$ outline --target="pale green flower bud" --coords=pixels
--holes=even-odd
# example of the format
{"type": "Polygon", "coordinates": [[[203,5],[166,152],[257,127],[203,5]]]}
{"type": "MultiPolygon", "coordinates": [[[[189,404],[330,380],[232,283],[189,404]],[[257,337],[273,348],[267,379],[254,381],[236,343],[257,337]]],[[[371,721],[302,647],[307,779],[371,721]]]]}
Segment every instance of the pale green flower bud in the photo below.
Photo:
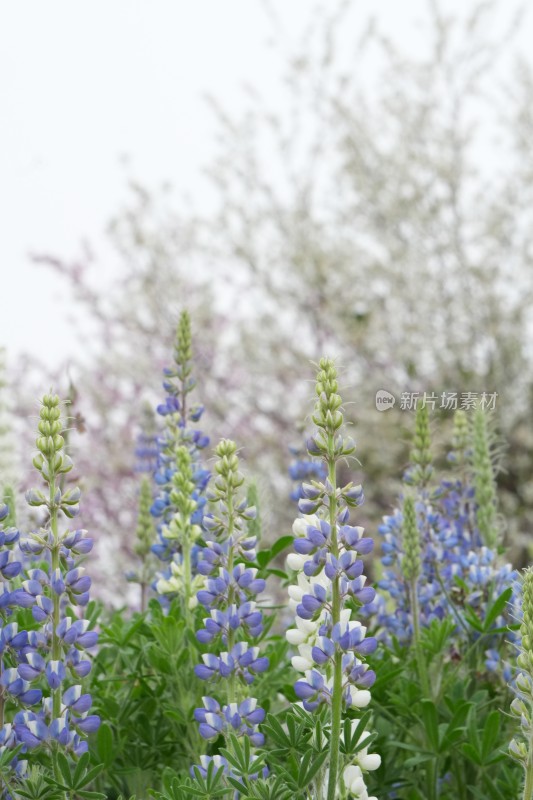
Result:
{"type": "Polygon", "coordinates": [[[421,572],[421,554],[420,535],[417,523],[414,498],[409,494],[404,498],[403,511],[402,538],[404,555],[401,564],[403,573],[407,581],[416,581],[421,572]]]}
{"type": "Polygon", "coordinates": [[[472,463],[474,478],[477,523],[483,542],[489,547],[493,548],[498,544],[500,537],[497,520],[497,509],[496,488],[491,449],[492,443],[488,425],[486,412],[482,409],[477,409],[474,414],[473,423],[473,440],[472,463]]]}

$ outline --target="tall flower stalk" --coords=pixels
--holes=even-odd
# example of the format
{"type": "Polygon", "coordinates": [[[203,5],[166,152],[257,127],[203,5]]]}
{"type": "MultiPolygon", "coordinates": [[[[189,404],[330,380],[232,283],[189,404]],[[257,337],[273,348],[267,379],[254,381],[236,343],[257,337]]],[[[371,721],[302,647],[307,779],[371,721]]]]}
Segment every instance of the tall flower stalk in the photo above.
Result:
{"type": "Polygon", "coordinates": [[[49,394],[43,397],[38,426],[37,453],[33,462],[45,482],[46,490],[32,489],[26,494],[29,505],[46,509],[47,519],[43,527],[20,539],[20,549],[37,565],[26,570],[26,580],[11,594],[14,601],[32,610],[33,619],[41,626],[28,634],[28,643],[18,668],[3,674],[7,687],[19,680],[29,683],[38,682],[45,687],[41,714],[20,711],[14,718],[14,728],[17,738],[29,749],[45,744],[55,747],[59,745],[78,755],[87,750],[86,735],[99,727],[99,717],[88,713],[92,704],[91,696],[83,691],[79,679],[85,677],[91,669],[91,661],[82,654],[97,644],[97,633],[89,629],[89,622],[80,617],[73,609],[88,605],[91,582],[79,560],[91,551],[93,543],[85,530],[60,530],[63,520],[75,518],[79,510],[80,491],[77,487],[61,490],[61,477],[72,469],[72,461],[64,451],[60,403],[56,395],[49,394]],[[74,608],[66,614],[69,605],[74,608]]]}
{"type": "Polygon", "coordinates": [[[368,798],[363,776],[365,770],[378,768],[380,761],[379,756],[357,758],[357,764],[342,764],[340,749],[342,719],[345,710],[364,708],[370,701],[370,689],[376,677],[364,662],[364,657],[376,649],[376,639],[366,636],[366,629],[359,620],[352,619],[352,610],[371,603],[375,596],[374,588],[366,586],[361,556],[370,553],[373,541],[364,535],[363,528],[349,525],[350,508],[359,506],[364,501],[361,485],[337,486],[337,466],[339,461],[355,451],[353,439],[343,437],[342,400],[338,393],[337,371],[332,360],[325,358],[320,361],[316,384],[317,401],[312,419],[318,429],[307,443],[308,455],[321,458],[327,469],[325,482],[314,481],[303,484],[299,508],[305,516],[297,520],[293,527],[296,537],[294,544],[295,553],[288,556],[288,565],[298,572],[297,585],[289,587],[291,606],[296,613],[296,628],[287,632],[287,640],[298,647],[299,655],[292,659],[293,666],[305,675],[294,687],[306,710],[312,711],[324,702],[330,706],[330,738],[326,798],[346,797],[357,785],[358,797],[368,798]]]}
{"type": "Polygon", "coordinates": [[[501,538],[497,521],[497,509],[496,486],[491,448],[491,437],[489,429],[487,412],[482,409],[477,409],[474,413],[473,421],[472,450],[472,461],[474,474],[475,497],[477,526],[483,542],[488,548],[495,549],[499,543],[501,538]]]}
{"type": "Polygon", "coordinates": [[[140,590],[140,609],[143,613],[147,609],[148,592],[154,576],[154,564],[155,558],[152,553],[155,536],[155,526],[150,510],[153,500],[151,482],[148,476],[144,475],[141,481],[139,493],[139,507],[136,532],[135,552],[140,562],[138,568],[127,573],[126,578],[132,583],[138,583],[140,590]]]}
{"type": "Polygon", "coordinates": [[[201,531],[200,525],[206,500],[205,492],[210,476],[209,471],[202,466],[200,453],[209,443],[209,438],[193,425],[200,420],[204,410],[203,406],[190,403],[190,395],[196,384],[193,374],[192,344],[189,314],[184,311],[180,317],[174,349],[174,365],[172,369],[165,369],[164,387],[167,393],[166,401],[157,407],[158,413],[164,417],[166,430],[159,440],[159,456],[154,478],[160,490],[151,508],[151,512],[158,520],[158,540],[151,550],[169,566],[159,575],[154,586],[160,595],[181,596],[186,617],[195,603],[195,589],[199,588],[199,578],[194,582],[193,569],[196,542],[201,531]]]}
{"type": "MultiPolygon", "coordinates": [[[[240,491],[245,479],[240,472],[236,444],[229,440],[222,440],[216,448],[215,481],[209,495],[213,511],[204,517],[206,547],[202,550],[198,564],[198,571],[207,578],[205,588],[197,593],[198,600],[209,614],[197,635],[200,643],[210,645],[211,651],[202,656],[202,663],[194,668],[198,678],[220,688],[217,698],[210,695],[203,698],[203,708],[196,709],[195,716],[202,737],[211,740],[231,734],[248,737],[252,745],[259,746],[265,739],[256,727],[264,720],[265,713],[249,693],[248,687],[258,675],[268,669],[268,658],[261,656],[253,641],[263,630],[262,614],[257,605],[256,596],[265,589],[265,580],[257,578],[257,569],[247,566],[247,562],[255,560],[257,537],[250,534],[248,523],[255,518],[256,508],[248,505],[246,494],[240,491]]],[[[201,769],[204,774],[211,759],[205,755],[201,759],[201,769]]],[[[227,767],[220,757],[216,757],[215,764],[227,767]]]]}
{"type": "Polygon", "coordinates": [[[414,497],[409,494],[404,497],[402,534],[404,554],[401,565],[403,574],[408,585],[410,606],[413,628],[413,646],[416,656],[420,683],[424,696],[430,698],[429,681],[424,656],[421,649],[420,632],[420,613],[418,597],[418,581],[421,571],[421,551],[420,532],[418,527],[414,497]]]}
{"type": "Polygon", "coordinates": [[[510,755],[521,764],[524,770],[524,781],[523,800],[532,800],[533,796],[533,567],[524,571],[522,586],[522,611],[523,615],[520,630],[521,638],[520,651],[518,657],[518,666],[520,670],[513,687],[516,695],[511,704],[511,712],[520,723],[520,734],[511,741],[509,748],[510,755]]]}

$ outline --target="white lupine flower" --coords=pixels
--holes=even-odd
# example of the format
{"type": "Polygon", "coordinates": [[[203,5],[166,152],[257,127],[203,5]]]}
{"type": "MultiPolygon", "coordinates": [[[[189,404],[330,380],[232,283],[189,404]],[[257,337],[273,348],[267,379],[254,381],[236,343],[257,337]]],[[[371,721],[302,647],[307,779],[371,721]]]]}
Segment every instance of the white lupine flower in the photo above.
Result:
{"type": "MultiPolygon", "coordinates": [[[[171,576],[167,578],[160,578],[156,584],[156,590],[158,594],[170,594],[183,593],[184,589],[183,564],[173,561],[170,563],[171,576]]],[[[205,585],[205,579],[203,575],[195,575],[191,584],[191,596],[189,599],[189,607],[191,610],[197,607],[198,603],[196,595],[205,585]]]]}
{"type": "Polygon", "coordinates": [[[286,564],[289,569],[296,571],[301,571],[307,559],[306,556],[295,553],[289,553],[286,559],[286,564]]]}
{"type": "Polygon", "coordinates": [[[341,624],[345,624],[350,621],[351,616],[351,612],[352,613],[350,609],[342,609],[340,613],[340,622],[341,624]]]}
{"type": "Polygon", "coordinates": [[[350,684],[349,689],[352,707],[353,706],[357,708],[362,708],[366,707],[369,703],[371,699],[371,694],[369,690],[359,690],[354,686],[350,684]]]}
{"type": "Polygon", "coordinates": [[[289,599],[289,607],[292,611],[296,611],[296,607],[301,601],[304,594],[313,594],[313,586],[317,584],[327,588],[331,585],[331,583],[323,571],[316,576],[310,579],[307,578],[304,573],[300,572],[297,579],[298,581],[297,585],[294,584],[288,587],[289,599]]]}
{"type": "Polygon", "coordinates": [[[381,764],[381,756],[378,754],[369,754],[363,750],[358,755],[358,761],[362,769],[368,771],[372,771],[378,769],[381,764]]]}
{"type": "Polygon", "coordinates": [[[303,644],[298,647],[299,656],[294,656],[291,660],[293,667],[296,671],[303,672],[310,670],[314,667],[314,662],[311,654],[312,650],[311,645],[303,644]]]}
{"type": "Polygon", "coordinates": [[[314,640],[316,638],[319,627],[319,622],[317,621],[304,620],[296,616],[296,629],[287,630],[285,635],[288,642],[293,645],[297,646],[306,643],[309,639],[314,640]]]}
{"type": "Polygon", "coordinates": [[[358,798],[368,797],[364,780],[360,767],[354,765],[350,765],[344,769],[343,776],[344,782],[346,787],[350,793],[355,795],[358,798]]]}
{"type": "Polygon", "coordinates": [[[317,527],[320,521],[317,515],[313,514],[314,515],[304,515],[296,519],[295,520],[292,526],[292,531],[296,537],[305,537],[307,533],[307,527],[311,525],[312,526],[317,527]]]}

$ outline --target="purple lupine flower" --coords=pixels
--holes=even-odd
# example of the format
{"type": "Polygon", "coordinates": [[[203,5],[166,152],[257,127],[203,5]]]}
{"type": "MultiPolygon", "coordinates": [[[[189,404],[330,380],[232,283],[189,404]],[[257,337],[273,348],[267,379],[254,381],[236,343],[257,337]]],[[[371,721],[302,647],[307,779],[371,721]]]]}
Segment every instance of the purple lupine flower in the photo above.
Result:
{"type": "Polygon", "coordinates": [[[195,666],[195,673],[201,680],[214,682],[226,696],[226,704],[211,696],[204,697],[204,708],[196,709],[195,716],[202,737],[208,740],[233,733],[239,736],[248,736],[253,747],[262,745],[265,739],[256,727],[264,720],[264,710],[258,707],[255,698],[249,697],[238,704],[235,699],[235,683],[245,686],[252,684],[256,676],[268,669],[268,659],[260,654],[259,648],[247,642],[262,633],[262,615],[254,599],[265,587],[265,581],[259,577],[257,569],[246,564],[255,556],[257,542],[247,526],[255,517],[255,508],[236,495],[244,480],[238,470],[238,460],[235,443],[223,439],[215,450],[218,460],[215,466],[217,477],[210,497],[214,512],[204,516],[204,539],[206,543],[199,556],[199,572],[206,576],[205,588],[197,593],[198,602],[210,612],[197,636],[200,642],[210,645],[211,652],[202,654],[202,663],[195,666]]]}
{"type": "MultiPolygon", "coordinates": [[[[287,560],[288,566],[297,572],[297,583],[289,587],[290,608],[296,616],[296,628],[287,631],[287,641],[297,647],[298,654],[292,657],[292,666],[305,676],[295,683],[294,690],[306,710],[313,712],[323,703],[332,705],[332,731],[340,728],[343,713],[348,709],[364,708],[370,700],[369,688],[375,678],[364,662],[364,657],[375,650],[377,643],[373,637],[366,638],[366,628],[358,621],[350,619],[354,599],[363,607],[375,599],[375,590],[366,584],[361,557],[372,551],[373,539],[364,536],[364,529],[350,524],[350,509],[359,506],[363,500],[362,487],[351,483],[343,487],[336,487],[335,461],[354,451],[354,442],[342,436],[342,402],[337,392],[336,371],[332,360],[321,359],[316,386],[317,399],[313,419],[319,430],[307,442],[309,456],[322,458],[326,474],[322,481],[314,480],[309,484],[302,484],[298,506],[303,516],[294,522],[294,552],[287,560]]],[[[338,784],[337,760],[330,759],[327,778],[328,796],[335,794],[338,784]]],[[[338,748],[340,743],[332,738],[330,748],[338,748]]],[[[366,787],[361,776],[361,792],[366,787]]]]}
{"type": "Polygon", "coordinates": [[[165,378],[163,386],[168,395],[158,407],[156,412],[165,418],[165,432],[157,438],[158,453],[154,476],[159,492],[152,504],[150,511],[157,521],[157,531],[158,541],[151,547],[153,554],[169,565],[157,575],[153,585],[158,594],[165,597],[178,595],[183,599],[186,617],[194,605],[196,592],[201,584],[200,580],[193,580],[192,556],[196,541],[200,534],[206,499],[205,492],[211,475],[201,464],[202,452],[209,444],[209,438],[192,426],[200,420],[204,409],[201,404],[190,404],[190,395],[196,384],[192,374],[192,346],[189,314],[184,311],[180,317],[175,343],[173,368],[164,370],[165,378]]]}
{"type": "MultiPolygon", "coordinates": [[[[48,487],[46,492],[30,491],[27,498],[31,505],[45,505],[48,519],[47,527],[26,534],[20,541],[20,549],[28,562],[39,556],[39,567],[29,564],[19,587],[11,592],[4,585],[0,605],[0,615],[5,617],[15,605],[32,609],[32,615],[39,628],[28,632],[18,631],[15,624],[4,624],[1,634],[2,650],[17,647],[17,668],[4,670],[5,689],[21,706],[42,703],[41,712],[25,711],[16,714],[13,722],[14,742],[23,744],[29,749],[46,745],[51,739],[76,755],[88,748],[79,736],[96,729],[100,721],[96,715],[88,716],[91,703],[90,695],[82,694],[80,685],[70,686],[72,675],[77,680],[90,672],[90,661],[82,658],[82,650],[95,646],[98,633],[88,630],[89,621],[74,618],[65,600],[76,606],[85,606],[89,598],[90,579],[78,559],[90,552],[93,544],[83,529],[58,533],[60,515],[70,519],[78,514],[80,494],[79,488],[61,488],[62,476],[72,469],[72,460],[63,452],[64,442],[61,433],[59,398],[46,394],[42,402],[37,443],[38,454],[33,461],[48,487]],[[31,684],[39,680],[44,689],[33,688],[31,684]]],[[[0,572],[5,576],[4,563],[0,556],[0,572]]],[[[19,762],[14,767],[20,771],[19,762]]]]}

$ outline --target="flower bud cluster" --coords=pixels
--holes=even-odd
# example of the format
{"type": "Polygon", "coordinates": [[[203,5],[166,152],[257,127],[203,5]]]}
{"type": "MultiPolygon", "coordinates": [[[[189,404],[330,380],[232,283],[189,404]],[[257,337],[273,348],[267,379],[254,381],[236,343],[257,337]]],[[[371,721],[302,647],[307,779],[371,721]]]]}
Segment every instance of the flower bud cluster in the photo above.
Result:
{"type": "MultiPolygon", "coordinates": [[[[347,792],[358,800],[377,800],[376,796],[369,796],[364,779],[364,773],[378,769],[381,764],[381,755],[368,752],[369,747],[364,745],[367,740],[371,738],[371,734],[367,731],[363,731],[357,743],[358,749],[353,762],[345,767],[342,774],[342,779],[347,792]]],[[[352,723],[352,736],[358,722],[355,719],[352,723]]]]}
{"type": "MultiPolygon", "coordinates": [[[[417,591],[420,626],[428,626],[433,620],[448,617],[461,605],[475,608],[482,620],[487,606],[506,589],[515,585],[517,574],[509,564],[499,564],[497,551],[486,546],[478,526],[478,511],[475,495],[475,468],[473,457],[472,437],[468,438],[463,412],[458,412],[459,417],[454,426],[454,448],[448,460],[461,474],[458,478],[442,481],[436,490],[429,491],[423,482],[401,496],[399,508],[391,516],[386,516],[378,530],[382,536],[382,553],[383,575],[378,586],[393,599],[393,608],[380,596],[373,607],[384,639],[394,637],[403,643],[411,642],[413,634],[413,622],[409,592],[412,569],[417,573],[417,591]],[[413,504],[417,534],[413,524],[413,504]],[[419,552],[417,557],[413,551],[413,544],[419,552]]],[[[496,646],[502,638],[498,636],[488,643],[486,666],[489,670],[502,669],[496,646]]],[[[512,619],[507,610],[494,621],[494,629],[505,628],[512,619]]],[[[459,649],[466,635],[465,628],[459,625],[453,637],[453,646],[459,649]]],[[[505,638],[515,638],[513,632],[505,638]]]]}
{"type": "Polygon", "coordinates": [[[155,536],[155,527],[153,518],[150,512],[152,501],[152,492],[151,483],[148,476],[144,475],[141,481],[139,496],[139,507],[136,532],[136,539],[134,550],[140,561],[139,567],[126,573],[126,577],[129,582],[139,584],[141,591],[141,611],[145,611],[148,590],[153,578],[153,566],[151,562],[155,560],[151,550],[155,536]]]}
{"type": "Polygon", "coordinates": [[[256,676],[268,669],[268,660],[252,642],[263,631],[263,619],[256,598],[265,589],[265,581],[257,576],[257,569],[246,565],[255,558],[257,539],[248,531],[248,523],[255,518],[256,509],[247,505],[246,497],[242,497],[240,491],[245,479],[240,471],[236,445],[231,440],[221,440],[216,449],[215,479],[209,495],[213,512],[204,516],[204,538],[206,545],[202,550],[197,564],[198,572],[205,577],[205,588],[198,592],[197,599],[209,614],[204,619],[204,627],[197,632],[197,638],[201,643],[209,645],[212,652],[203,654],[202,663],[195,666],[195,673],[201,680],[208,681],[225,691],[226,703],[222,704],[212,696],[203,697],[203,708],[196,709],[195,718],[200,725],[200,733],[206,739],[214,739],[221,735],[234,734],[248,736],[254,746],[262,745],[264,738],[256,727],[264,720],[265,711],[258,707],[256,699],[248,696],[247,686],[253,682],[256,676]]]}
{"type": "Polygon", "coordinates": [[[521,640],[517,662],[520,671],[517,676],[513,686],[515,697],[511,704],[511,713],[520,724],[520,733],[510,742],[509,749],[511,757],[523,765],[526,778],[526,784],[529,788],[529,794],[524,793],[524,797],[530,796],[533,789],[533,567],[524,570],[522,585],[522,618],[520,630],[521,640]]]}
{"type": "MultiPolygon", "coordinates": [[[[336,463],[338,459],[353,452],[355,448],[353,440],[344,438],[341,431],[343,420],[335,366],[330,359],[321,359],[316,386],[317,398],[313,420],[318,430],[308,441],[308,450],[311,456],[321,455],[328,474],[323,482],[315,480],[303,484],[299,508],[303,515],[293,525],[295,552],[287,557],[287,566],[298,574],[296,583],[289,587],[289,605],[296,617],[296,626],[287,631],[286,638],[299,652],[292,659],[293,667],[304,675],[293,687],[306,710],[313,712],[322,702],[332,706],[332,746],[329,782],[336,782],[338,774],[340,720],[344,709],[366,707],[371,699],[369,690],[375,681],[375,673],[365,664],[365,657],[376,649],[376,639],[366,636],[366,629],[359,620],[352,619],[352,608],[366,606],[375,600],[375,590],[366,584],[362,557],[373,549],[373,540],[365,536],[363,528],[350,525],[350,509],[360,506],[364,498],[361,486],[350,483],[343,487],[336,487],[336,463]]],[[[359,774],[351,770],[346,777],[354,784],[359,774]]],[[[359,796],[363,797],[362,788],[357,784],[359,796]]]]}
{"type": "Polygon", "coordinates": [[[293,482],[294,486],[290,494],[290,499],[296,503],[304,496],[302,485],[304,481],[308,482],[314,479],[322,482],[327,476],[327,470],[323,462],[315,458],[311,458],[302,453],[301,448],[291,447],[290,451],[294,458],[293,462],[289,465],[289,476],[293,482]]]}
{"type": "MultiPolygon", "coordinates": [[[[39,690],[32,689],[29,683],[18,676],[16,667],[24,658],[24,651],[28,646],[29,632],[20,629],[18,623],[10,620],[19,607],[25,607],[22,595],[17,594],[19,585],[15,581],[22,571],[22,562],[14,553],[19,537],[19,531],[9,524],[12,516],[10,506],[5,503],[0,503],[0,576],[1,584],[0,607],[0,654],[2,675],[8,670],[15,668],[11,675],[11,690],[0,682],[0,691],[2,710],[8,696],[20,707],[25,708],[40,702],[42,694],[39,690]],[[16,602],[19,597],[21,602],[16,602]]],[[[0,748],[13,747],[17,744],[12,723],[5,723],[3,712],[0,721],[0,748]]],[[[27,769],[27,761],[23,759],[13,759],[11,766],[17,776],[21,777],[27,769]]]]}
{"type": "Polygon", "coordinates": [[[472,462],[474,470],[474,479],[477,525],[483,543],[490,548],[495,549],[501,539],[501,533],[498,526],[497,515],[496,487],[491,448],[491,439],[486,412],[482,409],[478,409],[474,412],[473,423],[472,448],[472,462]]]}
{"type": "Polygon", "coordinates": [[[135,471],[139,473],[153,474],[157,468],[159,455],[157,423],[155,413],[147,402],[141,410],[140,431],[137,437],[135,451],[136,462],[135,465],[135,471]]]}
{"type": "Polygon", "coordinates": [[[48,487],[47,494],[33,488],[26,495],[31,506],[45,506],[48,519],[47,525],[22,537],[12,529],[0,533],[3,548],[12,546],[17,539],[27,566],[22,573],[20,562],[7,561],[1,574],[11,579],[19,575],[16,586],[4,581],[0,604],[3,623],[16,607],[30,609],[38,628],[28,632],[18,630],[15,622],[3,626],[1,635],[3,667],[0,683],[4,695],[10,695],[22,708],[2,730],[4,747],[22,743],[28,751],[42,744],[56,743],[78,755],[88,749],[85,736],[99,727],[99,717],[89,713],[92,703],[90,694],[84,693],[80,682],[90,671],[92,663],[84,652],[97,644],[97,633],[89,629],[89,622],[66,611],[68,606],[84,606],[88,603],[91,581],[78,561],[92,550],[93,542],[82,529],[58,531],[59,514],[71,519],[78,514],[80,493],[78,488],[63,490],[60,478],[72,468],[72,462],[64,451],[59,397],[45,394],[42,402],[37,443],[38,454],[33,461],[48,487]],[[25,707],[41,704],[41,711],[31,711],[25,707]]]}
{"type": "Polygon", "coordinates": [[[151,548],[159,559],[169,564],[168,568],[158,576],[155,586],[158,593],[168,595],[182,595],[187,608],[194,605],[195,586],[192,577],[192,563],[196,554],[195,542],[199,535],[206,501],[205,492],[211,474],[201,464],[201,452],[209,443],[209,438],[190,425],[199,421],[203,413],[203,405],[189,405],[189,396],[196,384],[192,374],[192,347],[189,315],[184,311],[180,318],[174,350],[174,368],[166,370],[163,386],[167,394],[165,402],[157,406],[157,412],[165,418],[166,431],[158,440],[159,451],[158,464],[154,474],[154,479],[160,491],[151,507],[151,513],[158,521],[158,542],[151,548]]]}

